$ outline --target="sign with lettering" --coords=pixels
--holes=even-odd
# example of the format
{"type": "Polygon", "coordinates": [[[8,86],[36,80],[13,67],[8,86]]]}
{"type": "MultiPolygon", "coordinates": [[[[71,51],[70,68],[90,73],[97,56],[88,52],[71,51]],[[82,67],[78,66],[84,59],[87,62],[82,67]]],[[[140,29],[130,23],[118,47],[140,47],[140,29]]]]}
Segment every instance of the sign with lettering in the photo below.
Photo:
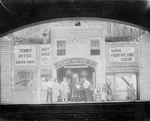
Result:
{"type": "Polygon", "coordinates": [[[135,52],[134,47],[113,47],[115,48],[110,48],[109,51],[109,61],[114,62],[135,62],[135,52]]]}
{"type": "Polygon", "coordinates": [[[30,81],[32,84],[35,79],[36,75],[35,76],[36,73],[35,72],[37,71],[33,70],[16,70],[15,74],[16,78],[14,81],[14,89],[17,90],[28,90],[28,85],[30,81]]]}
{"type": "Polygon", "coordinates": [[[15,46],[15,65],[19,65],[17,66],[22,65],[35,65],[36,63],[36,46],[34,45],[22,45],[18,46],[15,46]]]}
{"type": "Polygon", "coordinates": [[[125,67],[121,68],[106,68],[106,72],[109,73],[116,73],[129,72],[138,72],[139,70],[139,68],[137,67],[125,67]]]}
{"type": "Polygon", "coordinates": [[[96,67],[97,63],[97,62],[87,59],[81,58],[70,58],[72,59],[61,60],[63,61],[57,62],[55,64],[56,69],[57,68],[67,65],[71,65],[80,64],[87,65],[91,66],[96,67]]]}
{"type": "Polygon", "coordinates": [[[50,55],[51,57],[50,51],[51,53],[50,46],[51,45],[41,45],[40,48],[40,53],[41,61],[41,65],[50,65],[51,64],[51,60],[50,55]]]}

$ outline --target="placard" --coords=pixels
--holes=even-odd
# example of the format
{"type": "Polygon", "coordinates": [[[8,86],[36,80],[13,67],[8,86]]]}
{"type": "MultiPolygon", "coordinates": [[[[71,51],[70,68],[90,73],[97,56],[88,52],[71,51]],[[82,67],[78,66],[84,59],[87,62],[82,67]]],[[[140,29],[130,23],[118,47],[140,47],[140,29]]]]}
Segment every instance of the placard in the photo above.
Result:
{"type": "Polygon", "coordinates": [[[36,46],[34,45],[18,45],[20,46],[15,46],[15,65],[19,65],[17,66],[22,65],[36,65],[36,46]]]}
{"type": "Polygon", "coordinates": [[[50,45],[41,45],[40,48],[40,53],[41,61],[41,65],[50,65],[51,63],[51,56],[50,58],[51,54],[51,52],[50,54],[51,50],[50,45]]]}
{"type": "Polygon", "coordinates": [[[117,67],[119,68],[106,68],[106,72],[109,73],[117,73],[130,72],[138,72],[139,70],[139,68],[137,67],[121,67],[123,68],[117,67]]]}
{"type": "Polygon", "coordinates": [[[15,75],[16,79],[15,77],[14,84],[14,89],[17,90],[28,90],[28,84],[29,82],[33,82],[36,78],[36,70],[16,70],[15,75]]]}
{"type": "Polygon", "coordinates": [[[114,62],[135,62],[135,52],[134,47],[113,47],[115,48],[110,48],[109,51],[109,61],[114,62]]]}

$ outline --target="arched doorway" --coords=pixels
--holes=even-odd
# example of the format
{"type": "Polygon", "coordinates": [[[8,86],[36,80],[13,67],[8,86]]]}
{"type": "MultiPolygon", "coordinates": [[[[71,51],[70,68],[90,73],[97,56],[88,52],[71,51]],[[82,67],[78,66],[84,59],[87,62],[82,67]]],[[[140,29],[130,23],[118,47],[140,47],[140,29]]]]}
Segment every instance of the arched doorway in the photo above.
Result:
{"type": "Polygon", "coordinates": [[[91,100],[93,100],[93,94],[95,82],[95,68],[91,66],[87,65],[79,65],[81,64],[77,65],[76,64],[74,65],[66,65],[57,69],[57,77],[59,81],[60,85],[63,79],[63,77],[66,77],[68,82],[69,88],[68,101],[72,102],[81,101],[79,102],[85,101],[85,94],[83,84],[84,82],[83,77],[86,77],[88,81],[89,81],[91,85],[90,86],[90,90],[91,100]],[[80,87],[79,88],[79,95],[80,96],[76,97],[74,92],[75,80],[77,77],[79,80],[80,87]]]}

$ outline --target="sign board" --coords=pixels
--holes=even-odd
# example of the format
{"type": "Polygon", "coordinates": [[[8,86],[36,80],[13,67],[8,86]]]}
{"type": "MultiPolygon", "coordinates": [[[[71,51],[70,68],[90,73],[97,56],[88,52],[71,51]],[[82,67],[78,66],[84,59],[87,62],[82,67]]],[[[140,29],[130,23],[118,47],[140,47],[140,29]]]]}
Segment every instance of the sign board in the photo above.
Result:
{"type": "Polygon", "coordinates": [[[50,45],[41,45],[40,48],[40,53],[41,61],[41,65],[50,65],[51,63],[51,57],[50,59],[51,53],[50,54],[51,50],[50,45]]]}
{"type": "Polygon", "coordinates": [[[139,68],[137,67],[125,67],[121,68],[106,68],[106,72],[109,73],[116,73],[129,72],[138,72],[139,70],[139,68]]]}
{"type": "Polygon", "coordinates": [[[97,62],[87,59],[81,58],[72,58],[70,59],[63,60],[59,62],[56,62],[55,65],[56,69],[57,68],[67,65],[73,65],[78,64],[89,65],[95,67],[96,67],[97,63],[97,62]]]}
{"type": "Polygon", "coordinates": [[[19,66],[24,65],[36,65],[36,46],[34,45],[21,45],[19,46],[15,46],[15,65],[19,66]]]}
{"type": "Polygon", "coordinates": [[[135,62],[135,51],[134,47],[113,47],[115,48],[110,48],[109,51],[109,61],[114,62],[135,62]]]}
{"type": "Polygon", "coordinates": [[[29,82],[33,82],[35,80],[36,76],[36,70],[16,70],[15,75],[16,79],[14,81],[14,89],[17,90],[28,90],[28,84],[29,82]]]}

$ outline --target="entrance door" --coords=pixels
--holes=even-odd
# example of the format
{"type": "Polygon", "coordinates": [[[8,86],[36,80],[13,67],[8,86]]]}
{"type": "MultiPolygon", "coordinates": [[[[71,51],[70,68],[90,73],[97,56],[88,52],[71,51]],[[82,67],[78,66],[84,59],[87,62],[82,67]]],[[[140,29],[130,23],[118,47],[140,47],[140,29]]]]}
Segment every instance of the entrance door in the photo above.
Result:
{"type": "MultiPolygon", "coordinates": [[[[61,84],[61,81],[63,77],[67,77],[68,82],[69,86],[68,101],[73,101],[72,98],[74,96],[73,93],[74,89],[73,91],[74,82],[73,82],[75,78],[78,78],[80,83],[80,90],[79,88],[80,92],[79,97],[80,97],[80,101],[84,101],[85,99],[85,94],[83,86],[83,77],[87,77],[87,79],[91,84],[91,92],[93,92],[94,88],[93,90],[93,83],[94,85],[93,80],[94,80],[93,76],[93,73],[95,73],[95,69],[92,67],[84,65],[69,65],[62,67],[58,69],[57,70],[57,77],[61,84]]],[[[94,98],[92,96],[90,97],[94,98]]],[[[92,95],[92,93],[90,94],[92,95]]]]}

